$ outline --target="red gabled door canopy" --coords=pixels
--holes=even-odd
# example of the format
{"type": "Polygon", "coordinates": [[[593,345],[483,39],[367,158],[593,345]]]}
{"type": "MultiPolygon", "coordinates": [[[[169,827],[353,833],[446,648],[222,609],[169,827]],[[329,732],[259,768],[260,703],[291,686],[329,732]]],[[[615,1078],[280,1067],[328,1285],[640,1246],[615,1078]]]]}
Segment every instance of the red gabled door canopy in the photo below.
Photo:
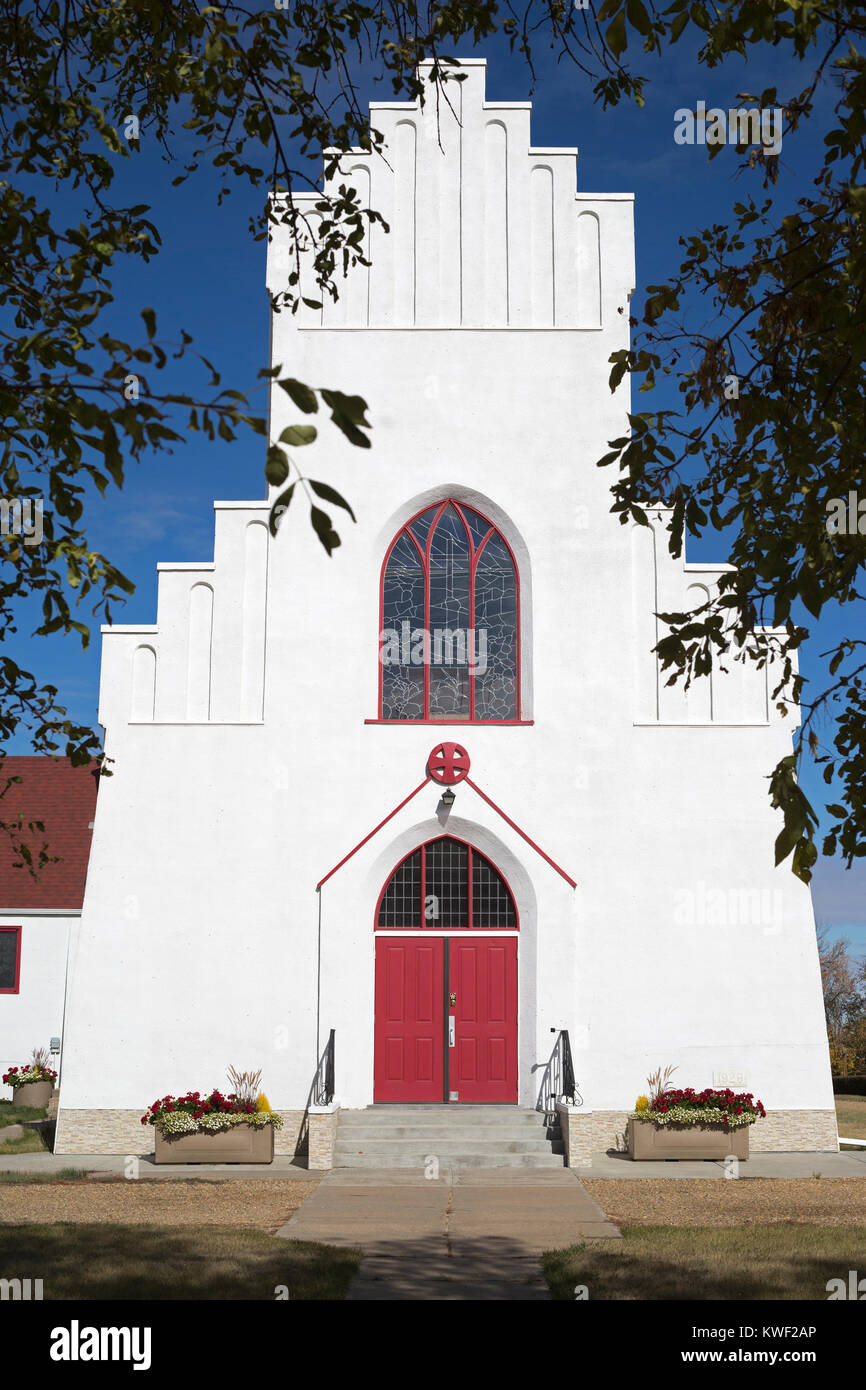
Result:
{"type": "Polygon", "coordinates": [[[573,889],[578,885],[533,839],[469,778],[470,758],[465,748],[456,743],[442,743],[435,746],[428,759],[425,779],[339,861],[316,885],[317,891],[360,849],[432,780],[438,785],[451,786],[463,780],[522,837],[573,889]]]}

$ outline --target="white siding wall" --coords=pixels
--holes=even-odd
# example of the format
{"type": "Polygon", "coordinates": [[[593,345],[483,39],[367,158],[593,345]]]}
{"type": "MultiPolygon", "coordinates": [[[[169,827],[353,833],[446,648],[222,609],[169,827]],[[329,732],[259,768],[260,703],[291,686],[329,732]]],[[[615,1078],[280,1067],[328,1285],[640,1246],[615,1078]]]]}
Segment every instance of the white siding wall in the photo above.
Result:
{"type": "MultiPolygon", "coordinates": [[[[62,1036],[65,971],[69,933],[77,928],[78,916],[0,914],[0,926],[22,926],[19,990],[17,994],[0,994],[0,1076],[11,1066],[26,1063],[35,1047],[48,1047],[52,1036],[62,1036]]],[[[0,1096],[11,1099],[11,1091],[0,1084],[0,1096]]]]}

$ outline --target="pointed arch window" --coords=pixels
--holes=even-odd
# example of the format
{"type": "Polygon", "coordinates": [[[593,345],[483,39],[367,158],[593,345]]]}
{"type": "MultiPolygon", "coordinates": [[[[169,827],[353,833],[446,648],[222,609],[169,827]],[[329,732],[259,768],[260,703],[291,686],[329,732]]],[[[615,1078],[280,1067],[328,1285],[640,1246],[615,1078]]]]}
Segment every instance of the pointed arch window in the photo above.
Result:
{"type": "Polygon", "coordinates": [[[398,865],[383,889],[376,914],[376,929],[407,930],[513,930],[518,928],[518,914],[512,894],[504,878],[486,857],[466,843],[451,837],[443,836],[426,843],[411,853],[398,865]]]}
{"type": "Polygon", "coordinates": [[[478,511],[448,498],[421,511],[405,525],[389,547],[382,570],[380,645],[380,718],[386,721],[439,721],[513,722],[520,720],[520,619],[518,570],[511,549],[497,528],[478,511]]]}

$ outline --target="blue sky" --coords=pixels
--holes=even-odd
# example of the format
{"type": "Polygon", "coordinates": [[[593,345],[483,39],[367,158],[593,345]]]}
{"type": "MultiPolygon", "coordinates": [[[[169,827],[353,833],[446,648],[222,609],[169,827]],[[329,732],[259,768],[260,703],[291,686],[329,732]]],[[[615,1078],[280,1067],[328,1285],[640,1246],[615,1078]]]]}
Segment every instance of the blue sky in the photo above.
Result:
{"type": "MultiPolygon", "coordinates": [[[[702,100],[725,109],[739,104],[737,94],[777,85],[783,97],[804,88],[807,75],[769,49],[709,72],[697,65],[695,46],[680,44],[661,61],[642,58],[635,65],[652,78],[643,110],[627,104],[605,111],[593,102],[590,81],[571,64],[538,47],[532,130],[534,145],[578,145],[578,185],[586,191],[635,191],[637,287],[632,312],[641,313],[646,285],[663,281],[679,264],[678,238],[713,222],[727,220],[732,203],[748,190],[761,193],[757,176],[737,177],[737,154],[727,149],[710,163],[705,148],[674,143],[674,112],[702,100]]],[[[184,327],[223,375],[223,384],[248,390],[268,359],[268,314],[265,290],[265,244],[251,239],[248,218],[260,209],[266,191],[239,184],[221,206],[217,205],[218,178],[206,169],[178,189],[170,186],[179,166],[166,164],[144,134],[141,152],[120,163],[115,199],[149,203],[164,242],[152,265],[119,266],[110,327],[135,341],[142,337],[139,310],[146,305],[157,310],[160,340],[176,340],[184,327]]],[[[212,557],[213,499],[263,497],[263,447],[251,434],[230,445],[193,435],[171,455],[157,455],[129,468],[124,490],[89,499],[86,517],[91,545],[106,552],[137,585],[134,594],[117,620],[151,623],[156,615],[156,561],[206,559],[212,557]]],[[[84,653],[75,638],[31,639],[36,613],[28,608],[10,645],[15,658],[58,687],[73,718],[95,721],[99,655],[98,631],[84,653]]],[[[813,882],[817,918],[866,953],[866,868],[847,870],[837,861],[820,861],[813,882]]],[[[833,103],[833,89],[826,83],[818,98],[819,120],[784,141],[779,196],[788,204],[807,190],[821,157],[821,141],[833,103]]],[[[524,61],[497,40],[474,50],[464,45],[459,56],[486,56],[488,99],[521,100],[529,96],[530,78],[524,61]]],[[[801,667],[818,689],[822,667],[819,655],[842,633],[864,628],[863,608],[823,615],[801,657],[801,667]]],[[[204,375],[185,362],[172,366],[166,390],[201,390],[204,375]]],[[[725,559],[724,540],[715,535],[689,545],[689,559],[725,559]]],[[[803,785],[816,806],[828,799],[812,768],[804,769],[803,785]]],[[[635,409],[675,404],[660,391],[637,398],[635,409]]],[[[389,89],[369,83],[363,94],[369,100],[391,99],[389,89]]],[[[353,505],[363,508],[363,469],[371,465],[361,459],[353,505]]],[[[75,213],[64,193],[44,192],[60,208],[75,213]]],[[[190,133],[182,132],[181,156],[192,148],[190,133]]],[[[28,752],[24,734],[7,751],[28,752]]],[[[343,563],[339,550],[331,561],[322,553],[321,564],[343,563]]],[[[377,402],[369,402],[375,424],[377,402]]],[[[333,383],[351,391],[353,383],[333,383]]]]}

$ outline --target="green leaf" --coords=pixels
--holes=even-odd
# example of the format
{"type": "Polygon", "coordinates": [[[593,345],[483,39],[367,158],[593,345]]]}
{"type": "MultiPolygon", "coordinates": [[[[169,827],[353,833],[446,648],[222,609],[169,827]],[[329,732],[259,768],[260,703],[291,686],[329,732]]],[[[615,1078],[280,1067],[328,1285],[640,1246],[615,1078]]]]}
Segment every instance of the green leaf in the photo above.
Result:
{"type": "Polygon", "coordinates": [[[651,19],[641,0],[627,0],[627,6],[628,20],[641,35],[646,36],[652,33],[651,19]]]}
{"type": "Polygon", "coordinates": [[[350,505],[336,490],[326,483],[309,479],[309,485],[321,499],[344,508],[349,514],[353,521],[357,521],[355,515],[350,505]]]}
{"type": "Polygon", "coordinates": [[[285,428],[279,437],[281,442],[298,447],[309,445],[314,442],[317,437],[317,428],[310,425],[296,425],[285,428]]]}
{"type": "Polygon", "coordinates": [[[608,28],[605,35],[605,42],[616,59],[624,52],[627,46],[626,19],[624,8],[616,16],[608,28]]]}
{"type": "Polygon", "coordinates": [[[269,529],[272,536],[276,536],[281,521],[290,504],[297,483],[294,483],[280,495],[273,504],[269,516],[269,529]]]}
{"type": "Polygon", "coordinates": [[[295,405],[304,413],[316,413],[319,407],[315,391],[303,383],[293,378],[282,378],[277,382],[290,397],[295,405]]]}
{"type": "Polygon", "coordinates": [[[283,450],[274,445],[268,449],[265,467],[265,475],[268,482],[273,486],[279,486],[287,479],[290,469],[290,464],[283,450]]]}
{"type": "Polygon", "coordinates": [[[370,428],[370,424],[365,417],[368,406],[364,399],[357,395],[347,395],[340,391],[329,389],[322,389],[321,393],[322,397],[335,414],[339,414],[354,424],[370,428]]]}
{"type": "Polygon", "coordinates": [[[330,517],[322,510],[312,504],[311,509],[311,522],[319,539],[329,556],[333,553],[333,550],[341,544],[339,536],[333,529],[330,517]]]}

